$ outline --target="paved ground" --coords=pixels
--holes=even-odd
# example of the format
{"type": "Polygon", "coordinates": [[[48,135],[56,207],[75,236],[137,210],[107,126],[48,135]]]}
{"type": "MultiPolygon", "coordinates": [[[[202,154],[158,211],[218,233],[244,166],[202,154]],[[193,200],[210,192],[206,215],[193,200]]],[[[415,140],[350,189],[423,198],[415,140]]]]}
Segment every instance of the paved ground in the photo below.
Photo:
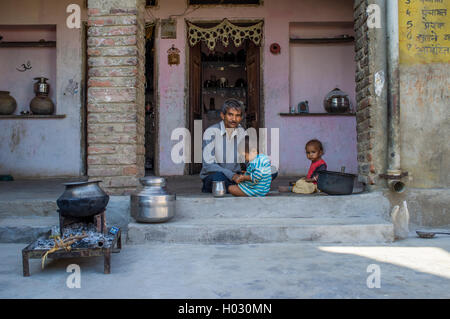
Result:
{"type": "Polygon", "coordinates": [[[360,246],[336,245],[322,245],[310,243],[291,244],[237,245],[167,245],[125,246],[120,254],[114,254],[112,260],[112,274],[103,275],[103,258],[51,261],[44,270],[40,270],[40,260],[31,260],[31,277],[22,277],[21,250],[25,244],[0,244],[0,298],[224,298],[450,298],[450,236],[432,239],[412,238],[386,245],[360,246]],[[81,268],[81,289],[70,289],[65,285],[69,275],[66,271],[66,266],[77,262],[81,268]],[[369,289],[366,282],[369,275],[367,269],[372,263],[381,267],[380,288],[369,289]]]}

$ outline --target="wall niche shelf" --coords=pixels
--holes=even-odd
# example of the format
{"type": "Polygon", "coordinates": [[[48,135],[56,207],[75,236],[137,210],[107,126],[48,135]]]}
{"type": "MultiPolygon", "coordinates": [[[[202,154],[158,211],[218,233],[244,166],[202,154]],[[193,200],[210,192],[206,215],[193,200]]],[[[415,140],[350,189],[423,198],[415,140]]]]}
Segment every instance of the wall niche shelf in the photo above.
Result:
{"type": "Polygon", "coordinates": [[[202,61],[203,67],[210,68],[241,68],[245,67],[245,63],[241,62],[237,62],[215,61],[204,61],[203,63],[202,61]]]}
{"type": "Polygon", "coordinates": [[[279,113],[280,116],[295,117],[308,117],[327,116],[349,116],[353,117],[357,115],[354,113],[279,113]]]}
{"type": "Polygon", "coordinates": [[[349,43],[354,42],[355,38],[352,36],[349,36],[345,37],[340,37],[320,38],[290,38],[290,43],[299,44],[315,44],[336,43],[349,43]]]}
{"type": "Polygon", "coordinates": [[[0,48],[16,48],[35,47],[56,47],[56,41],[37,41],[35,42],[29,41],[25,42],[0,42],[0,48]]]}
{"type": "Polygon", "coordinates": [[[40,115],[28,114],[26,115],[0,115],[0,119],[62,119],[66,117],[66,115],[65,114],[51,115],[40,115]]]}
{"type": "Polygon", "coordinates": [[[246,87],[225,87],[223,88],[203,88],[203,94],[215,94],[232,92],[236,92],[241,93],[246,91],[246,87]]]}

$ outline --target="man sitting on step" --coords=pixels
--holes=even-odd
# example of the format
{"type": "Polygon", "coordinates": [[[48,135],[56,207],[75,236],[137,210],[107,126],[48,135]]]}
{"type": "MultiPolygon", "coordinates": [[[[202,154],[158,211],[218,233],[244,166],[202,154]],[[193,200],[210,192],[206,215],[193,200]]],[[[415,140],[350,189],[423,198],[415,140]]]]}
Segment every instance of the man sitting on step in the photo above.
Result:
{"type": "Polygon", "coordinates": [[[211,126],[205,131],[204,137],[202,145],[203,157],[202,168],[200,174],[203,184],[202,192],[208,193],[212,193],[212,185],[214,181],[224,181],[226,190],[231,185],[235,184],[241,172],[241,164],[242,160],[238,160],[238,153],[237,149],[240,142],[246,134],[245,131],[240,124],[244,115],[244,106],[239,100],[233,99],[227,99],[222,106],[221,115],[222,121],[211,126]]]}

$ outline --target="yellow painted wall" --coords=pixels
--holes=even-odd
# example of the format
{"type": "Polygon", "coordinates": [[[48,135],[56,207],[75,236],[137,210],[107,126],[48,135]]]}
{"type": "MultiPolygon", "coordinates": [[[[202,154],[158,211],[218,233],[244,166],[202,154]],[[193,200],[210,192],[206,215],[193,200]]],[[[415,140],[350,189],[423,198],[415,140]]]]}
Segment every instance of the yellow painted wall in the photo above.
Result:
{"type": "Polygon", "coordinates": [[[446,63],[450,62],[450,0],[399,0],[400,57],[400,63],[405,64],[432,63],[446,63]]]}
{"type": "Polygon", "coordinates": [[[399,0],[400,46],[400,98],[401,162],[402,170],[409,172],[409,188],[450,188],[450,160],[450,145],[447,140],[450,133],[450,93],[448,89],[450,85],[450,7],[450,0],[399,0]]]}

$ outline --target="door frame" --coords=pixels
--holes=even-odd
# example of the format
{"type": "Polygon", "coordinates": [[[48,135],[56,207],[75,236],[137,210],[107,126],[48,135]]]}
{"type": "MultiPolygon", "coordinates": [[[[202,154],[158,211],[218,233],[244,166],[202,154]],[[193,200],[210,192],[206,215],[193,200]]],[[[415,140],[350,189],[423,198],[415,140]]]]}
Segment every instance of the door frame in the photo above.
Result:
{"type": "MultiPolygon", "coordinates": [[[[154,104],[155,119],[154,117],[155,125],[154,150],[154,164],[153,169],[155,176],[160,176],[160,102],[159,79],[159,60],[160,56],[159,52],[160,42],[159,32],[160,24],[159,26],[160,21],[155,20],[154,35],[154,57],[153,55],[154,63],[153,75],[154,79],[154,98],[155,106],[154,104]]],[[[145,36],[143,45],[145,46],[145,36]]]]}
{"type": "MultiPolygon", "coordinates": [[[[153,173],[155,176],[159,176],[160,162],[159,158],[160,154],[159,149],[160,142],[159,139],[160,135],[159,131],[160,125],[159,121],[160,107],[159,79],[159,49],[159,39],[158,35],[159,27],[159,21],[153,21],[154,23],[153,38],[154,36],[153,49],[153,76],[154,112],[154,126],[155,124],[154,133],[153,148],[154,159],[153,162],[153,173]]],[[[145,167],[146,153],[147,143],[144,139],[144,173],[146,171],[145,167]]],[[[143,44],[144,48],[146,48],[146,39],[144,35],[143,44]]],[[[145,75],[147,59],[145,59],[144,70],[144,78],[145,75]]],[[[144,138],[145,140],[146,131],[147,127],[144,127],[144,138]]],[[[147,52],[145,52],[145,57],[147,57],[147,52]]],[[[145,88],[144,90],[144,96],[145,94],[145,88]]],[[[144,28],[145,31],[145,25],[144,28]]]]}
{"type": "MultiPolygon", "coordinates": [[[[188,21],[194,24],[204,23],[213,24],[219,24],[225,17],[212,20],[207,18],[184,19],[186,28],[185,33],[185,84],[186,82],[185,90],[186,94],[185,95],[184,104],[186,105],[185,112],[185,126],[193,137],[193,127],[191,127],[191,116],[190,93],[191,78],[190,69],[191,58],[190,57],[191,47],[188,38],[188,21]]],[[[255,19],[227,19],[233,23],[255,24],[262,21],[263,23],[263,36],[259,48],[259,66],[260,76],[259,99],[260,103],[259,108],[259,128],[265,128],[265,110],[264,87],[264,60],[265,28],[265,19],[261,18],[255,19]]],[[[190,175],[194,163],[186,163],[184,169],[184,175],[190,175]]],[[[191,159],[193,159],[193,153],[194,145],[191,145],[191,159]]]]}

